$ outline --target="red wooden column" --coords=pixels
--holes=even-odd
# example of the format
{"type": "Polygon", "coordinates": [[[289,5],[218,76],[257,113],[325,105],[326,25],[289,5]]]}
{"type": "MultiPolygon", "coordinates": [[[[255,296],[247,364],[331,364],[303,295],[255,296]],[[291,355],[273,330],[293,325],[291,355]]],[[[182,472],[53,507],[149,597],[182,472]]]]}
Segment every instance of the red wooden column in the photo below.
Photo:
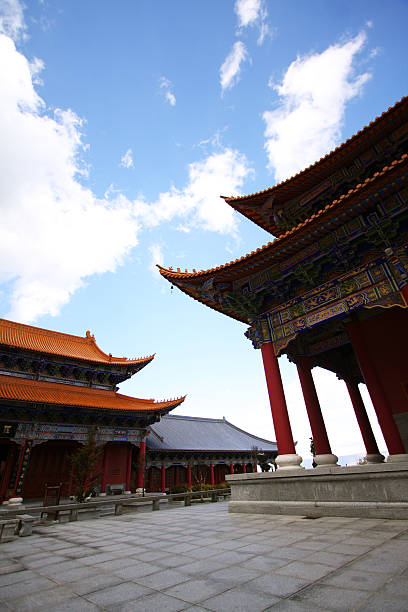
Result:
{"type": "Polygon", "coordinates": [[[189,463],[187,466],[187,472],[188,488],[191,489],[192,487],[192,481],[191,466],[189,463]]]}
{"type": "Polygon", "coordinates": [[[210,467],[210,484],[213,485],[215,484],[214,471],[214,466],[211,462],[210,467]]]}
{"type": "Polygon", "coordinates": [[[139,454],[138,467],[139,465],[137,484],[137,488],[143,488],[144,482],[145,461],[145,457],[146,443],[143,439],[140,443],[139,454]]]}
{"type": "Polygon", "coordinates": [[[164,493],[165,493],[166,489],[166,470],[165,465],[162,465],[161,468],[161,492],[164,493]]]}
{"type": "Polygon", "coordinates": [[[18,447],[10,444],[8,453],[6,461],[6,466],[2,482],[0,483],[2,487],[0,490],[0,503],[2,500],[2,498],[6,498],[6,494],[11,485],[10,480],[12,472],[16,458],[18,447]]]}
{"type": "Polygon", "coordinates": [[[230,472],[230,474],[234,474],[234,464],[231,463],[229,468],[230,472]]]}
{"type": "Polygon", "coordinates": [[[382,386],[361,332],[360,324],[355,315],[352,321],[346,325],[350,338],[373,404],[387,447],[390,456],[387,461],[407,461],[408,457],[391,410],[389,406],[382,386]]]}
{"type": "Polygon", "coordinates": [[[130,489],[131,472],[132,462],[132,447],[133,446],[129,445],[127,457],[127,461],[126,482],[126,490],[129,491],[130,489]]]}
{"type": "Polygon", "coordinates": [[[107,462],[108,455],[107,444],[106,442],[103,447],[103,461],[102,472],[101,489],[101,493],[105,493],[106,491],[106,484],[107,478],[106,474],[107,462]]]}
{"type": "Polygon", "coordinates": [[[243,463],[242,466],[242,473],[246,473],[246,463],[243,463]]]}
{"type": "Polygon", "coordinates": [[[353,380],[345,380],[346,384],[363,440],[367,454],[366,459],[367,463],[379,463],[384,460],[384,456],[379,451],[377,443],[367,414],[357,381],[353,380]]]}
{"type": "Polygon", "coordinates": [[[332,453],[316,390],[312,374],[309,357],[305,356],[299,356],[296,363],[310,425],[312,430],[313,440],[316,451],[315,461],[317,466],[332,465],[337,465],[338,457],[332,453]]]}
{"type": "Polygon", "coordinates": [[[283,387],[278,362],[272,343],[266,343],[261,346],[261,350],[267,385],[272,415],[279,454],[275,461],[279,468],[299,468],[302,458],[296,454],[283,387]]]}

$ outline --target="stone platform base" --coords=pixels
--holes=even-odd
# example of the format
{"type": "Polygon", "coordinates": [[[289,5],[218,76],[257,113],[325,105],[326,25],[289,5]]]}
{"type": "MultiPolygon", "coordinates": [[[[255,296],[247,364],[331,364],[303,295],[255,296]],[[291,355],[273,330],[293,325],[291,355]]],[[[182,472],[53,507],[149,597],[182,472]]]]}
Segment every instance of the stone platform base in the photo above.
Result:
{"type": "Polygon", "coordinates": [[[231,487],[231,499],[228,512],[299,515],[314,517],[323,516],[360,517],[399,519],[408,519],[408,463],[401,464],[383,464],[342,467],[323,467],[307,470],[286,470],[268,473],[227,475],[226,479],[231,487]]]}

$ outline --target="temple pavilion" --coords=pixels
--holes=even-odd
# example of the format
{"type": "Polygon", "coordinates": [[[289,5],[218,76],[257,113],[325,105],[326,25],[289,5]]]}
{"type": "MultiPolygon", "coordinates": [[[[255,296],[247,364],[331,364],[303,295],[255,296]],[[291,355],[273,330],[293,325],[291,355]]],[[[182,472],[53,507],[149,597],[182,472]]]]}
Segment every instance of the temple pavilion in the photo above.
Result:
{"type": "Polygon", "coordinates": [[[0,501],[11,497],[42,498],[46,484],[62,483],[62,495],[70,494],[70,471],[68,458],[80,444],[86,441],[90,429],[95,428],[97,444],[104,444],[100,489],[103,493],[111,486],[121,487],[124,491],[143,487],[146,440],[149,426],[183,402],[184,397],[168,401],[157,401],[126,396],[117,392],[118,384],[134,375],[151,362],[154,356],[132,359],[114,357],[102,351],[89,331],[82,337],[61,333],[0,319],[0,501]]]}
{"type": "MultiPolygon", "coordinates": [[[[335,451],[331,446],[311,371],[316,365],[334,372],[347,387],[366,452],[367,469],[382,475],[395,469],[406,479],[408,472],[408,286],[408,98],[404,98],[347,141],[308,168],[279,184],[251,195],[223,198],[235,210],[271,234],[271,241],[255,251],[236,260],[211,269],[191,272],[160,267],[161,275],[186,294],[205,305],[247,325],[246,336],[262,354],[279,455],[276,460],[279,469],[267,486],[284,483],[282,469],[298,470],[302,459],[296,452],[278,362],[279,356],[285,355],[296,364],[316,450],[314,479],[325,472],[340,474],[335,451]],[[385,441],[389,456],[384,464],[359,391],[359,383],[366,383],[385,441]]],[[[400,500],[402,494],[386,493],[387,502],[400,500]]],[[[318,503],[321,492],[304,494],[318,503]]]]}
{"type": "Polygon", "coordinates": [[[277,443],[253,435],[239,428],[224,418],[220,419],[165,414],[160,421],[151,425],[146,441],[146,471],[145,484],[148,492],[165,492],[180,484],[186,484],[189,488],[206,484],[216,485],[224,482],[227,474],[252,473],[257,471],[257,463],[274,463],[277,453],[277,443]]]}
{"type": "Polygon", "coordinates": [[[277,443],[251,435],[225,420],[173,415],[167,414],[184,401],[184,397],[160,402],[126,396],[117,392],[118,384],[134,375],[153,360],[154,355],[137,359],[118,358],[103,352],[89,331],[84,338],[0,319],[0,502],[19,495],[26,499],[43,498],[45,485],[62,484],[62,495],[67,496],[71,491],[69,456],[87,439],[90,429],[95,429],[97,445],[103,445],[100,482],[95,487],[100,492],[147,490],[151,492],[167,492],[180,483],[192,486],[224,483],[226,474],[255,472],[259,457],[273,463],[277,453],[277,443]]]}

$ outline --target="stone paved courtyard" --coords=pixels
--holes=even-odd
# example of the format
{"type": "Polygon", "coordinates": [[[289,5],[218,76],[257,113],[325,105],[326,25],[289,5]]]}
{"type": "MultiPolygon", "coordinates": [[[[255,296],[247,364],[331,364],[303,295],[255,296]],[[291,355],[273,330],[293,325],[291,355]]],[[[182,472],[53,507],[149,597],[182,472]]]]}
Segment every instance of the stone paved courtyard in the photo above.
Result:
{"type": "Polygon", "coordinates": [[[313,520],[298,517],[228,514],[226,502],[146,513],[142,512],[121,516],[43,527],[35,535],[0,545],[0,610],[95,611],[179,611],[183,610],[240,611],[340,611],[395,612],[408,610],[408,521],[393,521],[380,519],[324,518],[313,520]]]}

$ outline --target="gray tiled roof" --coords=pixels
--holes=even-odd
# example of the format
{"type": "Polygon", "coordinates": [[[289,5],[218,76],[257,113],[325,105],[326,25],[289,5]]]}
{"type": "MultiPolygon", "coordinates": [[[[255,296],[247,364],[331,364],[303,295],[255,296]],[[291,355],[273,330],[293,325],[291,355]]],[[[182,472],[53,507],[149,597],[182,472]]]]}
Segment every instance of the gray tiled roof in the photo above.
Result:
{"type": "Polygon", "coordinates": [[[237,451],[250,451],[255,445],[259,450],[268,451],[277,451],[277,446],[275,442],[260,438],[240,429],[224,419],[215,419],[174,415],[164,415],[160,421],[149,428],[154,431],[147,436],[147,445],[149,449],[166,450],[204,450],[237,451]]]}

